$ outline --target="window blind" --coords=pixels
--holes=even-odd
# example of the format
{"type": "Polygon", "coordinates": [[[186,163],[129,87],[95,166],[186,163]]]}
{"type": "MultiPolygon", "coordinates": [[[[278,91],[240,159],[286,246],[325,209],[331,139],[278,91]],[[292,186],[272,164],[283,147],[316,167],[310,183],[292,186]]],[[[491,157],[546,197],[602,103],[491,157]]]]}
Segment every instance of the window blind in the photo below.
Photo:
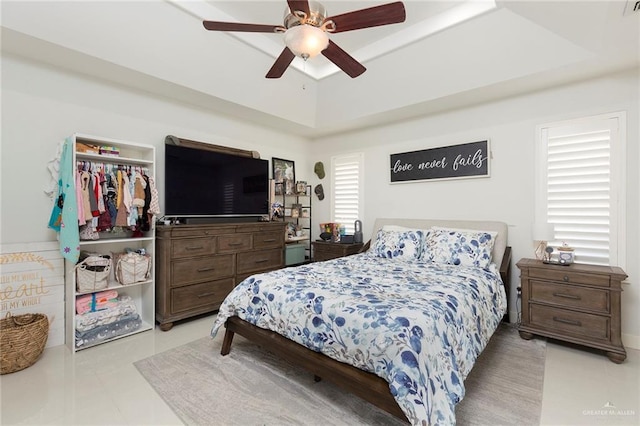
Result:
{"type": "Polygon", "coordinates": [[[344,224],[345,228],[347,234],[354,234],[354,221],[360,218],[361,208],[361,180],[363,155],[359,153],[354,154],[332,157],[332,212],[333,222],[344,224]]]}
{"type": "Polygon", "coordinates": [[[617,118],[605,117],[595,117],[587,120],[581,120],[542,128],[541,136],[544,154],[542,168],[545,174],[543,193],[544,212],[547,222],[554,226],[554,240],[549,243],[556,248],[564,243],[574,248],[576,262],[603,265],[618,263],[619,184],[616,169],[622,165],[621,158],[616,155],[616,145],[620,145],[617,118]]]}

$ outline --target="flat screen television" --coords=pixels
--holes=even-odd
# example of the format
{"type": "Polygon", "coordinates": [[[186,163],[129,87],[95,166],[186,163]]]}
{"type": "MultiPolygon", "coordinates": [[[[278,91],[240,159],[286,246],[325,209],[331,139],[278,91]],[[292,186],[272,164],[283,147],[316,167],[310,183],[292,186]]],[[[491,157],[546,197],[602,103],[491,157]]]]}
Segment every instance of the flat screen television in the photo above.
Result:
{"type": "Polygon", "coordinates": [[[165,216],[174,217],[226,217],[259,216],[268,214],[269,206],[269,162],[265,160],[228,154],[188,147],[165,144],[165,216]]]}

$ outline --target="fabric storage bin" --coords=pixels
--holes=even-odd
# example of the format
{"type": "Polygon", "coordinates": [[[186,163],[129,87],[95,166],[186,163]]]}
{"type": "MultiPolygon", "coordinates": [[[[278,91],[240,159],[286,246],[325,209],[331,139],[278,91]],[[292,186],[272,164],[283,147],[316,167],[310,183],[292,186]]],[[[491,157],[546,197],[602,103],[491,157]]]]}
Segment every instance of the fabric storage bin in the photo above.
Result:
{"type": "Polygon", "coordinates": [[[75,268],[76,270],[76,284],[78,292],[92,292],[104,289],[108,287],[108,282],[111,269],[111,257],[108,255],[90,255],[78,263],[75,268]]]}
{"type": "Polygon", "coordinates": [[[305,244],[286,244],[285,261],[286,266],[302,263],[305,261],[305,244]]]}
{"type": "Polygon", "coordinates": [[[114,254],[115,260],[115,278],[119,284],[126,285],[149,280],[151,269],[152,264],[150,255],[142,254],[135,252],[124,253],[114,254]]]}

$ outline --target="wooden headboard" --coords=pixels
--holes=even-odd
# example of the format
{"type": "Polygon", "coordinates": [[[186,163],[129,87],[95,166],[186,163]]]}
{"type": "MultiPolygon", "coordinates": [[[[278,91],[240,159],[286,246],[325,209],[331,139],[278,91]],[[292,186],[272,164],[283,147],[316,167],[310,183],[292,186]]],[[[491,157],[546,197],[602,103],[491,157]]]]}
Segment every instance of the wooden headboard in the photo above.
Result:
{"type": "Polygon", "coordinates": [[[506,223],[495,221],[446,220],[424,219],[407,219],[379,218],[375,221],[371,238],[371,246],[373,247],[379,229],[386,225],[394,225],[418,229],[428,229],[433,226],[437,226],[462,229],[467,229],[489,231],[497,232],[497,235],[492,252],[492,259],[495,264],[500,266],[507,246],[508,236],[508,227],[506,223]]]}

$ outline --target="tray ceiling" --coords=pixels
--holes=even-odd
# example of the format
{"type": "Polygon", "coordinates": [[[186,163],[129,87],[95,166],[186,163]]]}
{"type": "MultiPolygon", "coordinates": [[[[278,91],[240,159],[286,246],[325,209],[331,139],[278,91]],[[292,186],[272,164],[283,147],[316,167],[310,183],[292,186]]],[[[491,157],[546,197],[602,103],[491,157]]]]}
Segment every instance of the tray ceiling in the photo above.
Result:
{"type": "MultiPolygon", "coordinates": [[[[306,62],[298,58],[279,80],[269,81],[263,77],[283,47],[281,34],[239,34],[207,32],[201,25],[202,19],[238,22],[281,24],[286,4],[285,0],[245,1],[166,0],[149,2],[129,1],[107,2],[36,2],[2,1],[2,50],[8,54],[18,55],[158,94],[224,114],[312,138],[459,108],[640,66],[640,13],[629,13],[626,2],[482,1],[404,1],[408,17],[406,23],[330,35],[331,39],[368,68],[362,76],[351,80],[321,55],[306,62]]],[[[328,1],[323,2],[329,16],[386,3],[382,1],[328,1]]]]}

